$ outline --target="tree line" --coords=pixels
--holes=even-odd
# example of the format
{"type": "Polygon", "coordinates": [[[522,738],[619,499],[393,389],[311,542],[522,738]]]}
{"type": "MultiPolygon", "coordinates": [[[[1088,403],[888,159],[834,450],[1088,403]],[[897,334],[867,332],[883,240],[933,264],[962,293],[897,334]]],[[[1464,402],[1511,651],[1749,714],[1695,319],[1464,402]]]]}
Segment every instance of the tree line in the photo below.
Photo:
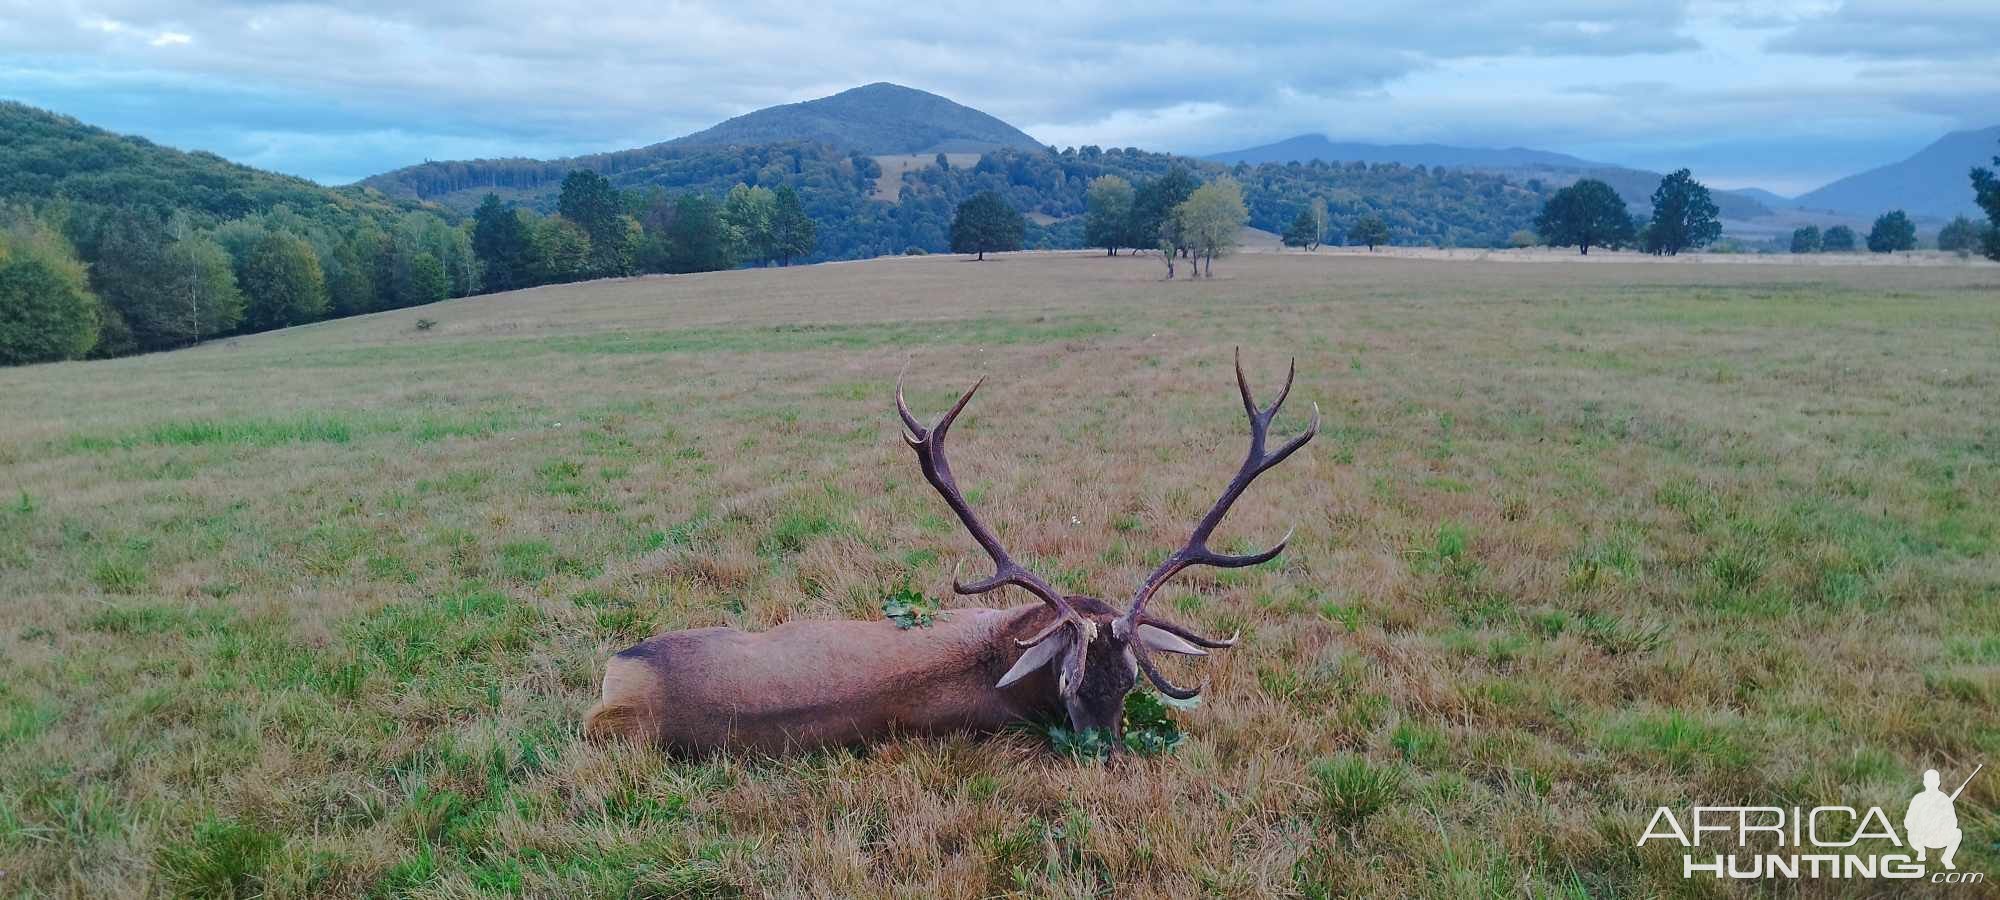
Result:
{"type": "Polygon", "coordinates": [[[578,169],[565,178],[555,215],[511,209],[490,193],[470,220],[454,223],[431,211],[410,210],[391,217],[306,215],[286,204],[217,223],[194,210],[68,202],[0,208],[0,365],[113,356],[187,346],[213,337],[248,333],[501,290],[619,275],[710,271],[750,264],[785,264],[812,254],[816,229],[795,191],[736,186],[719,202],[697,194],[618,191],[600,174],[578,169]]]}

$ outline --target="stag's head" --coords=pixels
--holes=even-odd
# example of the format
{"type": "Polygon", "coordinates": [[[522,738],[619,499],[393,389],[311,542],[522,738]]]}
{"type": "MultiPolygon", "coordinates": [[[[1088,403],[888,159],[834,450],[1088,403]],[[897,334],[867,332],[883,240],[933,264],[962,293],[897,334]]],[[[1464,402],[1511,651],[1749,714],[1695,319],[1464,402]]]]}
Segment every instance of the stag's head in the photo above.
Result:
{"type": "Polygon", "coordinates": [[[1316,403],[1307,429],[1271,451],[1266,449],[1267,431],[1291,389],[1295,368],[1289,371],[1284,387],[1268,408],[1255,403],[1237,354],[1235,374],[1251,434],[1245,461],[1211,509],[1195,526],[1189,538],[1141,582],[1124,611],[1093,598],[1067,596],[1055,590],[1046,580],[1012,560],[996,537],[978,519],[956,485],[943,448],[948,429],[981,385],[977,381],[933,426],[925,427],[909,410],[898,379],[896,405],[923,473],[997,567],[993,576],[971,583],[953,582],[957,594],[980,594],[1011,584],[1028,591],[1050,606],[1055,615],[1044,629],[1018,642],[1025,650],[997,684],[1004,688],[1047,668],[1055,673],[1057,689],[1074,729],[1100,729],[1119,736],[1124,700],[1142,672],[1163,695],[1189,701],[1200,692],[1173,684],[1155,665],[1153,653],[1199,656],[1235,645],[1237,636],[1215,641],[1146,611],[1147,602],[1172,576],[1191,566],[1234,568],[1267,562],[1282,553],[1291,535],[1265,551],[1244,555],[1224,555],[1208,548],[1208,540],[1234,503],[1259,475],[1278,464],[1317,435],[1320,419],[1316,403]]]}

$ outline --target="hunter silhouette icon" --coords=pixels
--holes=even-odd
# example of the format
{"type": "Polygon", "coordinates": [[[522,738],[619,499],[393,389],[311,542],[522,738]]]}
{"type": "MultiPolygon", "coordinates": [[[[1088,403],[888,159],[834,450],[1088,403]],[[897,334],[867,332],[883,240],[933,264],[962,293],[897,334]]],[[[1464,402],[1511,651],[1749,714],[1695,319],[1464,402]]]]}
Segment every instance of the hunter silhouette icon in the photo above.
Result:
{"type": "Polygon", "coordinates": [[[1926,770],[1923,775],[1924,790],[1913,797],[1904,817],[1904,826],[1911,846],[1916,852],[1916,860],[1923,861],[1927,849],[1942,850],[1940,860],[1947,870],[1956,869],[1953,859],[1963,837],[1956,818],[1954,801],[1982,767],[1981,763],[1958,789],[1948,795],[1939,790],[1940,776],[1936,769],[1926,770]]]}

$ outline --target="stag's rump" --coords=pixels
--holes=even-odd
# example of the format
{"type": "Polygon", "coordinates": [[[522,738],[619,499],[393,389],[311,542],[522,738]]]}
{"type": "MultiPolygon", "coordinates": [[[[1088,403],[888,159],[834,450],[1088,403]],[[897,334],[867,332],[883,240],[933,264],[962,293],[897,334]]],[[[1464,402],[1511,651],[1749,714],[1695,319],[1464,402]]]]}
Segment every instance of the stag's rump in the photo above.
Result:
{"type": "Polygon", "coordinates": [[[765,749],[852,743],[898,731],[921,733],[998,728],[1034,711],[1011,692],[997,696],[990,686],[1009,663],[992,638],[998,632],[1014,632],[1035,606],[1010,610],[959,609],[927,628],[900,629],[888,621],[801,620],[756,633],[723,627],[661,633],[614,656],[607,665],[601,699],[585,718],[585,734],[593,738],[622,737],[693,751],[740,745],[765,749]]]}

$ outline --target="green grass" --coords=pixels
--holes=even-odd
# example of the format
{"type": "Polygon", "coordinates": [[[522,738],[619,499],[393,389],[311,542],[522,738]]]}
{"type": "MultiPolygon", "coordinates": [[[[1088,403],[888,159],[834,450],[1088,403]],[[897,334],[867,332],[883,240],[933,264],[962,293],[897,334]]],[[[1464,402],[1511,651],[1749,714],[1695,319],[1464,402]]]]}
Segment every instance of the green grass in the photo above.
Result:
{"type": "MultiPolygon", "coordinates": [[[[1921,771],[2000,757],[2000,358],[2000,270],[1985,267],[1543,264],[1255,254],[1218,261],[1214,281],[1163,283],[1145,258],[1007,257],[976,265],[941,258],[589,284],[452,302],[131,359],[0,371],[0,895],[36,896],[1685,896],[1676,862],[1632,847],[1652,805],[1903,803],[1921,771]],[[1237,346],[1263,398],[1295,355],[1300,373],[1280,433],[1321,405],[1323,435],[1241,499],[1212,545],[1241,553],[1298,528],[1282,560],[1242,570],[1181,575],[1150,608],[1241,644],[1204,658],[1161,661],[1205,700],[1152,724],[1120,764],[1076,765],[1037,734],[917,739],[786,757],[681,758],[577,738],[608,656],[659,630],[874,616],[902,585],[956,610],[1025,596],[953,597],[951,578],[983,576],[987,561],[924,482],[898,436],[890,392],[901,368],[919,415],[935,416],[978,376],[988,380],[951,435],[958,480],[1016,557],[1065,589],[1118,602],[1188,532],[1242,457],[1244,434],[1229,353],[1237,346]]],[[[1997,872],[1995,783],[1979,778],[1960,802],[1963,869],[1997,872]]]]}

